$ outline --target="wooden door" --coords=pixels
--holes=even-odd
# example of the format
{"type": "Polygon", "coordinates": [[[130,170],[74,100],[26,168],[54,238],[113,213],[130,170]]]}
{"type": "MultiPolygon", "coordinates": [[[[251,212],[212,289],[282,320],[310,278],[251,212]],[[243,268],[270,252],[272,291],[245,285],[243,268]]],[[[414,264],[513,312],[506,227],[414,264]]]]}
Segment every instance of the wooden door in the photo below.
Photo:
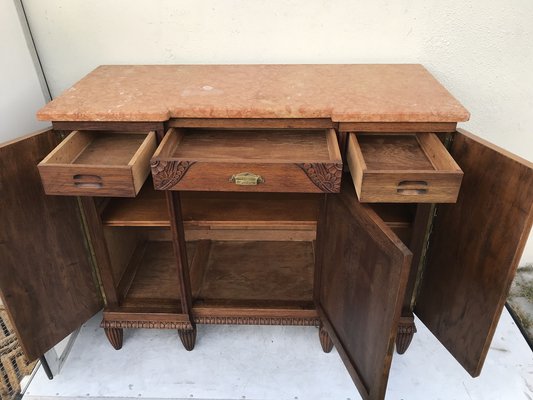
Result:
{"type": "Polygon", "coordinates": [[[385,393],[400,313],[412,254],[369,206],[359,203],[349,177],[343,177],[344,184],[340,195],[328,195],[317,239],[318,247],[315,301],[322,323],[333,341],[358,390],[364,399],[382,399],[385,393]]]}
{"type": "Polygon", "coordinates": [[[40,180],[37,165],[60,141],[52,130],[46,130],[0,146],[0,191],[1,195],[0,222],[0,291],[5,305],[13,323],[20,343],[30,361],[39,357],[101,309],[101,298],[96,287],[79,210],[76,198],[45,195],[40,180]]]}
{"type": "Polygon", "coordinates": [[[472,376],[479,375],[501,313],[532,224],[533,216],[533,164],[511,154],[465,131],[456,134],[450,150],[452,155],[464,172],[464,177],[457,204],[439,205],[430,239],[431,243],[416,305],[415,312],[429,329],[472,376]]]}

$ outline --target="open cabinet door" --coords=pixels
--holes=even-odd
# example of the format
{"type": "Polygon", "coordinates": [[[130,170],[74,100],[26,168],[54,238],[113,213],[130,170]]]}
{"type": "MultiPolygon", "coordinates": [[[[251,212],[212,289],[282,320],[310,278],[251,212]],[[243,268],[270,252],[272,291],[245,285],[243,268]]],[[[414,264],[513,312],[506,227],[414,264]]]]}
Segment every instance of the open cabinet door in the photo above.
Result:
{"type": "Polygon", "coordinates": [[[0,292],[17,334],[20,343],[27,357],[32,360],[39,357],[96,313],[101,307],[101,300],[94,278],[79,210],[76,198],[45,195],[40,180],[37,164],[60,142],[52,130],[46,130],[0,146],[0,292]]]}
{"type": "Polygon", "coordinates": [[[472,376],[479,375],[493,336],[532,224],[533,216],[533,165],[467,132],[461,131],[455,135],[450,152],[464,173],[462,187],[456,204],[439,205],[434,223],[425,267],[415,308],[415,312],[427,327],[472,376]]]}
{"type": "Polygon", "coordinates": [[[341,195],[328,195],[317,242],[324,245],[318,249],[315,300],[320,318],[337,349],[363,399],[382,399],[385,393],[400,313],[412,254],[370,207],[359,203],[350,179],[345,177],[341,195]]]}

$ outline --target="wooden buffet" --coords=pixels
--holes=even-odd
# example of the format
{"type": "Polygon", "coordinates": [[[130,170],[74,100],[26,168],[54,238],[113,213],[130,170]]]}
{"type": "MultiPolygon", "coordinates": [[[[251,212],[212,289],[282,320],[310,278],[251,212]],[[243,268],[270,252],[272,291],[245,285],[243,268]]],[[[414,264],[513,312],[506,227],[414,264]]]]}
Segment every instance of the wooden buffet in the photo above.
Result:
{"type": "Polygon", "coordinates": [[[104,307],[102,326],[113,347],[121,349],[124,328],[176,329],[186,350],[194,349],[197,324],[281,324],[317,326],[322,347],[328,353],[335,345],[363,399],[383,399],[395,344],[398,354],[406,351],[415,331],[413,311],[472,376],[479,375],[533,220],[533,165],[455,126],[470,117],[468,113],[421,65],[229,65],[225,66],[101,66],[39,111],[38,118],[51,121],[54,127],[0,146],[2,202],[0,244],[0,290],[28,358],[37,358],[104,307]]]}

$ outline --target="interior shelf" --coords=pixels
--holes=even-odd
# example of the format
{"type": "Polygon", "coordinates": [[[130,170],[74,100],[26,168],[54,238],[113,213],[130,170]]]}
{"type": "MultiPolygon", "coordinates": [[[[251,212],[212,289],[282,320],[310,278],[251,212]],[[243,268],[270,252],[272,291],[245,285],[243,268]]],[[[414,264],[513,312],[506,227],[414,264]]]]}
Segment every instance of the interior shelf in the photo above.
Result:
{"type": "Polygon", "coordinates": [[[409,247],[413,228],[413,224],[416,212],[416,204],[388,203],[374,203],[369,205],[380,217],[386,224],[400,239],[405,244],[409,247]]]}
{"type": "MultiPolygon", "coordinates": [[[[319,205],[321,195],[292,193],[241,193],[219,192],[182,192],[181,197],[184,226],[188,241],[207,239],[218,240],[292,240],[310,241],[315,239],[319,205]]],[[[170,227],[168,208],[164,192],[154,190],[150,179],[145,184],[136,198],[110,198],[103,212],[102,217],[104,225],[115,227],[170,227]]],[[[414,204],[389,203],[384,204],[377,203],[370,205],[385,222],[404,242],[408,243],[416,208],[414,204]]]]}
{"type": "MultiPolygon", "coordinates": [[[[246,193],[210,192],[188,192],[181,194],[182,212],[185,230],[204,229],[282,229],[315,231],[317,218],[320,195],[310,194],[246,193]]],[[[170,226],[169,215],[164,192],[153,190],[151,182],[147,182],[137,197],[133,199],[125,198],[111,198],[101,217],[105,226],[142,226],[165,227],[170,226]]]]}
{"type": "Polygon", "coordinates": [[[108,203],[102,215],[103,224],[107,226],[156,227],[170,227],[170,222],[169,215],[164,191],[157,191],[153,189],[151,180],[148,180],[143,186],[136,198],[111,198],[108,203]]]}
{"type": "Polygon", "coordinates": [[[195,306],[229,307],[228,306],[275,308],[291,307],[304,309],[313,307],[314,251],[312,242],[232,241],[213,241],[206,240],[197,242],[194,253],[189,254],[190,264],[191,288],[195,306]]]}
{"type": "Polygon", "coordinates": [[[172,241],[147,240],[139,243],[135,249],[119,283],[118,290],[122,295],[121,307],[155,307],[162,308],[166,311],[181,312],[180,292],[181,293],[178,275],[176,258],[173,251],[172,241]]]}

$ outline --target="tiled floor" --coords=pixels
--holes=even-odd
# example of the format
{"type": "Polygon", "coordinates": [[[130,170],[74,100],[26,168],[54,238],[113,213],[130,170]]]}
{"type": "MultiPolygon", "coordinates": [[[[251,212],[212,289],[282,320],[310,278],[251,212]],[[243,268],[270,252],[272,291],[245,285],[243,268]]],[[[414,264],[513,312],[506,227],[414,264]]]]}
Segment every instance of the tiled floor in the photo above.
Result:
{"type": "MultiPolygon", "coordinates": [[[[296,327],[210,326],[199,326],[197,346],[193,352],[185,352],[174,331],[131,330],[126,333],[122,351],[113,351],[98,324],[101,319],[98,315],[83,327],[61,373],[50,382],[42,370],[38,371],[24,396],[25,400],[48,399],[64,400],[84,398],[125,399],[175,399],[320,400],[355,400],[360,398],[336,352],[325,354],[321,351],[316,328],[296,327]]],[[[533,400],[533,355],[508,313],[504,311],[481,377],[472,379],[417,320],[418,331],[408,352],[404,356],[394,355],[386,399],[425,400],[441,399],[472,400],[533,400]]]]}

